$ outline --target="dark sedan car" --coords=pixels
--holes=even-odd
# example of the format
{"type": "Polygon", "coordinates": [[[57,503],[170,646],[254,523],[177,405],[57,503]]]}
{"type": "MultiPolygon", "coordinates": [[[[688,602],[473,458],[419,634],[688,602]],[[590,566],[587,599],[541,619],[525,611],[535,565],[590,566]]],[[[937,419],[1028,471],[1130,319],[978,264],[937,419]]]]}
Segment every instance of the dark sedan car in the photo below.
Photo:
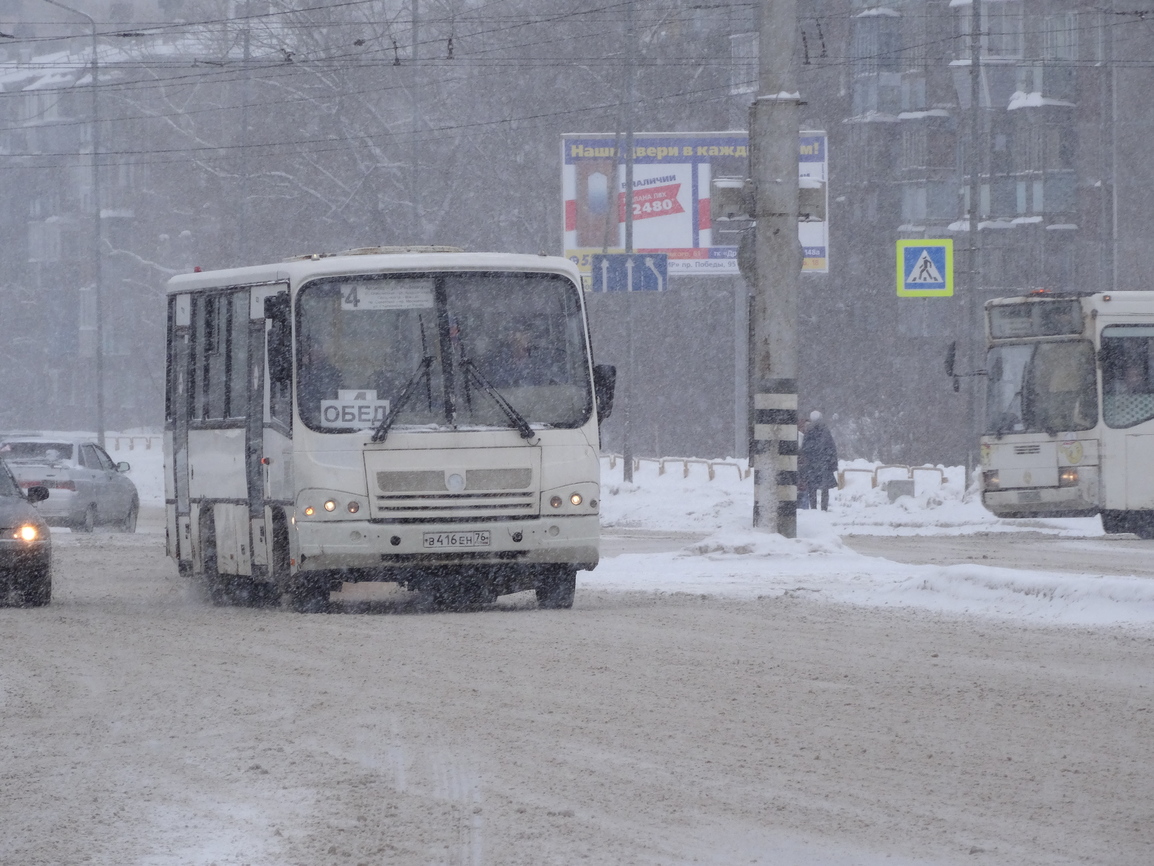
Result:
{"type": "Polygon", "coordinates": [[[35,502],[42,501],[48,497],[48,489],[42,486],[33,486],[24,494],[6,465],[0,460],[0,603],[28,607],[47,605],[51,598],[51,543],[48,525],[33,506],[35,502]]]}

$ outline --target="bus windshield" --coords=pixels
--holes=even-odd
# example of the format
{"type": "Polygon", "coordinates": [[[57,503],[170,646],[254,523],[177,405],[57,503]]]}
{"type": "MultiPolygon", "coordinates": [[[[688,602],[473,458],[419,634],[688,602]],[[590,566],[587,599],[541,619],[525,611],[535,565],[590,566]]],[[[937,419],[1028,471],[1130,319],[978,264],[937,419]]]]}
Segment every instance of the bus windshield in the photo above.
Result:
{"type": "Polygon", "coordinates": [[[1096,425],[1098,415],[1095,368],[1093,346],[1088,340],[998,345],[989,349],[986,433],[999,436],[1009,433],[1030,433],[1043,432],[1051,434],[1091,429],[1096,425]]]}
{"type": "Polygon", "coordinates": [[[511,427],[511,414],[537,426],[578,427],[590,418],[592,406],[588,353],[577,287],[566,277],[550,274],[452,272],[432,274],[381,274],[319,279],[301,287],[297,303],[297,403],[301,419],[312,429],[324,432],[347,432],[378,427],[393,408],[395,426],[511,427]],[[502,398],[516,411],[510,414],[498,398],[502,398]]]}

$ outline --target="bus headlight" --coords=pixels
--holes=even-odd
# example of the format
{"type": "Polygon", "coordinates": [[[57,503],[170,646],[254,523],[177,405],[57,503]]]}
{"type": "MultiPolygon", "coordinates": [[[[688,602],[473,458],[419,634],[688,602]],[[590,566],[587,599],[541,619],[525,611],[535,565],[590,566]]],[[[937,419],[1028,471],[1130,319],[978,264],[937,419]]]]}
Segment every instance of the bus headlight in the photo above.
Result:
{"type": "Polygon", "coordinates": [[[983,470],[983,487],[987,490],[994,490],[999,489],[1000,486],[998,470],[983,470]]]}
{"type": "Polygon", "coordinates": [[[570,503],[574,506],[578,506],[582,503],[583,499],[580,493],[575,492],[570,495],[569,499],[570,503]]]}
{"type": "Polygon", "coordinates": [[[1078,485],[1079,472],[1076,467],[1059,468],[1059,487],[1072,487],[1078,485]]]}
{"type": "Polygon", "coordinates": [[[332,512],[336,510],[337,504],[334,500],[331,499],[324,502],[323,507],[327,512],[332,512]]]}

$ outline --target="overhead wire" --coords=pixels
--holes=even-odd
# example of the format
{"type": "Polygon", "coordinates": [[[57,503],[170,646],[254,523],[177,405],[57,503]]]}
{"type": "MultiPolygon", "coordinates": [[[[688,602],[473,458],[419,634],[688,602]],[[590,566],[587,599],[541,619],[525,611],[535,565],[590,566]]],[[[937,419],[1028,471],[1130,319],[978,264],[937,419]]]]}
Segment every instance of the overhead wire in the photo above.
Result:
{"type": "MultiPolygon", "coordinates": [[[[324,69],[324,64],[333,64],[333,69],[347,70],[349,66],[348,58],[338,61],[331,58],[316,61],[304,60],[298,62],[259,66],[250,61],[220,61],[221,66],[208,69],[197,67],[195,73],[172,77],[157,76],[151,80],[126,82],[101,82],[100,88],[116,89],[124,92],[130,89],[165,88],[227,84],[251,76],[255,68],[264,75],[297,74],[304,70],[324,69]]],[[[502,118],[473,124],[445,125],[434,130],[439,134],[474,128],[482,128],[522,122],[536,122],[543,118],[587,112],[610,111],[620,106],[620,102],[570,107],[565,112],[549,112],[502,118]]],[[[498,75],[510,68],[523,69],[527,66],[526,58],[512,58],[493,63],[479,62],[470,55],[463,54],[460,61],[452,64],[440,60],[420,58],[415,65],[426,70],[467,67],[462,71],[471,78],[477,77],[477,67],[490,70],[482,74],[498,75]]],[[[824,56],[819,66],[825,69],[865,62],[920,48],[927,48],[969,37],[961,33],[950,36],[927,40],[918,45],[906,45],[898,52],[879,52],[875,55],[842,57],[824,56]]],[[[201,149],[206,150],[230,151],[242,147],[260,148],[293,147],[331,143],[333,139],[314,139],[241,144],[233,143],[201,149]]],[[[735,85],[750,84],[740,80],[723,85],[707,88],[702,91],[689,91],[661,95],[655,101],[665,102],[671,99],[684,99],[689,105],[696,104],[697,93],[704,93],[700,100],[716,98],[719,91],[729,90],[735,85]]],[[[634,59],[634,65],[644,68],[675,66],[687,64],[723,67],[733,64],[728,58],[709,57],[654,61],[651,67],[634,59]]],[[[161,119],[186,116],[193,112],[181,111],[172,113],[158,112],[105,119],[108,121],[161,119]]],[[[527,63],[533,68],[572,67],[572,60],[558,60],[538,59],[527,63]]],[[[101,156],[137,156],[170,152],[191,152],[186,148],[163,151],[107,151],[101,156]]],[[[344,94],[348,96],[358,96],[396,89],[404,89],[404,84],[382,88],[377,85],[344,94]]],[[[585,58],[587,64],[599,64],[609,66],[618,61],[615,53],[595,58],[585,58]]],[[[358,65],[361,70],[393,64],[384,57],[358,65]]],[[[229,107],[197,109],[197,113],[233,110],[242,107],[238,105],[229,107]]],[[[338,4],[338,6],[353,7],[366,5],[364,0],[338,4]]],[[[522,27],[540,25],[541,18],[520,23],[522,27]]],[[[249,102],[247,107],[264,107],[275,102],[249,102]]],[[[596,7],[602,10],[620,7],[620,2],[596,7]]],[[[1078,61],[1057,61],[1053,65],[1079,65],[1078,61]]],[[[146,64],[142,66],[155,72],[166,67],[146,64]]],[[[394,134],[410,140],[414,133],[410,131],[394,134]]],[[[557,39],[539,40],[538,45],[553,44],[557,39]]],[[[332,10],[333,5],[303,11],[332,10]]],[[[32,157],[45,155],[29,153],[9,155],[32,157]]],[[[424,86],[438,86],[447,82],[433,81],[424,86]]],[[[571,13],[570,17],[589,13],[583,10],[571,13]]],[[[1124,22],[1112,22],[1100,26],[1112,27],[1124,22]]],[[[89,64],[77,63],[73,68],[83,69],[89,64]]],[[[64,121],[57,126],[87,121],[64,121]]],[[[1023,39],[1027,32],[1037,34],[1043,31],[1039,30],[1023,31],[1023,39]]],[[[388,137],[395,133],[382,132],[376,134],[388,137]]],[[[21,92],[16,91],[3,96],[15,96],[21,92]]],[[[301,101],[309,101],[309,96],[300,96],[301,101]]],[[[299,14],[300,10],[278,14],[299,14]]],[[[827,17],[806,20],[833,20],[827,17]]],[[[732,5],[714,8],[733,9],[732,5]]],[[[275,104],[284,104],[285,100],[276,100],[275,104]]],[[[1150,62],[1134,62],[1146,66],[1150,62]]]]}

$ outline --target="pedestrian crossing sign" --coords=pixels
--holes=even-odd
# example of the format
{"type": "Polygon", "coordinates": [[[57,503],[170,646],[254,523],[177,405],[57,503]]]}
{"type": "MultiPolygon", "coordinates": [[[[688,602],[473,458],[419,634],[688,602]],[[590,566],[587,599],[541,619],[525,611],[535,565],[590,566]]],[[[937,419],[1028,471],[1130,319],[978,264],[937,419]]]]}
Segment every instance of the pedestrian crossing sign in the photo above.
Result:
{"type": "Polygon", "coordinates": [[[932,240],[918,239],[897,240],[897,295],[901,297],[953,297],[953,241],[949,239],[932,240]]]}

